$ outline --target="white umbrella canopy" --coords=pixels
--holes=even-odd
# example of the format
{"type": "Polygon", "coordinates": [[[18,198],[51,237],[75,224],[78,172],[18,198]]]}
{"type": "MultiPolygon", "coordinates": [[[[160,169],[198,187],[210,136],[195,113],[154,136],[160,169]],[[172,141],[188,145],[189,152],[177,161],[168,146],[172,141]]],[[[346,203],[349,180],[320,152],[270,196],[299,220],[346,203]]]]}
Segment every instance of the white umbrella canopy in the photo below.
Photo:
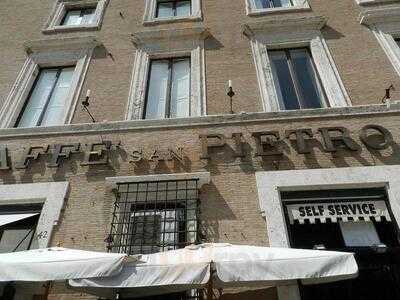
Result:
{"type": "Polygon", "coordinates": [[[287,285],[301,279],[305,284],[336,281],[356,277],[359,269],[352,253],[347,253],[328,251],[306,250],[286,248],[274,248],[238,245],[224,244],[201,244],[187,247],[183,249],[169,251],[146,255],[143,255],[139,261],[133,264],[126,264],[122,271],[119,275],[106,278],[70,280],[71,286],[83,289],[98,296],[113,297],[117,291],[123,296],[138,297],[169,293],[207,287],[210,282],[214,288],[259,286],[263,285],[270,286],[287,285]]]}
{"type": "Polygon", "coordinates": [[[18,281],[37,282],[66,280],[70,279],[89,278],[103,277],[115,275],[121,272],[127,258],[126,254],[106,253],[69,249],[57,247],[9,253],[0,254],[0,282],[18,281]]]}

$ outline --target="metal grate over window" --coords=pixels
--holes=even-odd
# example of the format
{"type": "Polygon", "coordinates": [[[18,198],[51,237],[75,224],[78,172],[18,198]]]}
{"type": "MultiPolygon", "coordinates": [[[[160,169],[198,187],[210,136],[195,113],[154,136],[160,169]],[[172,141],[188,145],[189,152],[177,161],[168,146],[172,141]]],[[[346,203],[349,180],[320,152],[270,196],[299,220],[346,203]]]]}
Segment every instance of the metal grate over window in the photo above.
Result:
{"type": "Polygon", "coordinates": [[[198,238],[198,211],[199,207],[198,186],[198,179],[191,179],[187,180],[161,181],[150,182],[126,183],[118,184],[117,189],[110,235],[108,239],[109,247],[109,251],[131,254],[146,254],[182,248],[190,244],[196,243],[198,238]]]}

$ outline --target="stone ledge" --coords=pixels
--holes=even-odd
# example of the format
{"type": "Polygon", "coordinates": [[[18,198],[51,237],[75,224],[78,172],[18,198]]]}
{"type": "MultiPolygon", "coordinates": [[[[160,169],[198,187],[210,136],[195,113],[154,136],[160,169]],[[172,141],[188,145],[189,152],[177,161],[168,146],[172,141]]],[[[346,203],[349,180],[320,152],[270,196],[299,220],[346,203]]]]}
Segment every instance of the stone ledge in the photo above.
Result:
{"type": "Polygon", "coordinates": [[[185,173],[163,174],[142,175],[134,176],[107,177],[105,178],[106,182],[112,187],[116,187],[117,184],[124,183],[135,183],[146,182],[161,181],[182,180],[197,179],[199,180],[198,185],[199,190],[204,184],[210,184],[210,172],[196,172],[194,173],[185,173]]]}
{"type": "Polygon", "coordinates": [[[61,126],[26,128],[12,128],[0,129],[0,139],[12,139],[38,137],[59,136],[79,134],[104,134],[115,133],[123,131],[148,131],[202,127],[206,127],[218,125],[235,125],[266,122],[307,120],[318,119],[336,119],[363,116],[368,116],[386,114],[400,114],[400,103],[394,103],[389,108],[385,105],[376,105],[315,109],[290,111],[268,112],[242,113],[230,115],[215,115],[199,117],[157,120],[143,120],[121,121],[102,123],[97,123],[73,124],[61,126]]]}

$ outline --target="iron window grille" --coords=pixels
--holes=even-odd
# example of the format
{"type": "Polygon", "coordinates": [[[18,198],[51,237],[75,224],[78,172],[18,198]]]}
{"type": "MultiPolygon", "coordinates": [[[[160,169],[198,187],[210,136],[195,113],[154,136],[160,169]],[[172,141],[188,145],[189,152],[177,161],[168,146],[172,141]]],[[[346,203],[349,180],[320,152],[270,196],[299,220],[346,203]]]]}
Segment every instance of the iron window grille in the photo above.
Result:
{"type": "Polygon", "coordinates": [[[197,178],[188,180],[159,181],[151,182],[129,183],[118,184],[117,188],[110,234],[107,240],[109,251],[130,254],[146,254],[182,248],[198,241],[198,232],[199,196],[197,178]]]}

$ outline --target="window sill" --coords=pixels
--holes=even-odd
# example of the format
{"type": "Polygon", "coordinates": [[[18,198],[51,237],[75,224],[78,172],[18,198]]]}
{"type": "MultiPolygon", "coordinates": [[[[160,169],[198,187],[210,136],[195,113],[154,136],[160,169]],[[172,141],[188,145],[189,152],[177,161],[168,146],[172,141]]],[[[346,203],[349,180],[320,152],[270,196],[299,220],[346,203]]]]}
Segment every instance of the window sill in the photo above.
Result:
{"type": "Polygon", "coordinates": [[[311,11],[311,10],[310,6],[306,5],[302,5],[304,6],[281,7],[265,9],[252,9],[248,11],[247,15],[250,16],[258,16],[274,14],[290,13],[294,12],[298,12],[311,11]]]}
{"type": "Polygon", "coordinates": [[[149,20],[145,20],[143,23],[143,25],[148,26],[152,26],[162,24],[174,23],[185,22],[197,22],[202,21],[202,17],[200,16],[194,15],[192,16],[181,17],[163,18],[154,18],[149,20]]]}
{"type": "Polygon", "coordinates": [[[400,1],[398,0],[356,0],[357,4],[363,6],[378,4],[384,4],[397,3],[400,1]]]}
{"type": "Polygon", "coordinates": [[[56,26],[49,28],[44,29],[41,31],[45,34],[48,34],[64,32],[68,32],[85,31],[89,31],[98,30],[100,29],[100,25],[95,24],[91,24],[89,25],[83,25],[63,26],[56,26]]]}

